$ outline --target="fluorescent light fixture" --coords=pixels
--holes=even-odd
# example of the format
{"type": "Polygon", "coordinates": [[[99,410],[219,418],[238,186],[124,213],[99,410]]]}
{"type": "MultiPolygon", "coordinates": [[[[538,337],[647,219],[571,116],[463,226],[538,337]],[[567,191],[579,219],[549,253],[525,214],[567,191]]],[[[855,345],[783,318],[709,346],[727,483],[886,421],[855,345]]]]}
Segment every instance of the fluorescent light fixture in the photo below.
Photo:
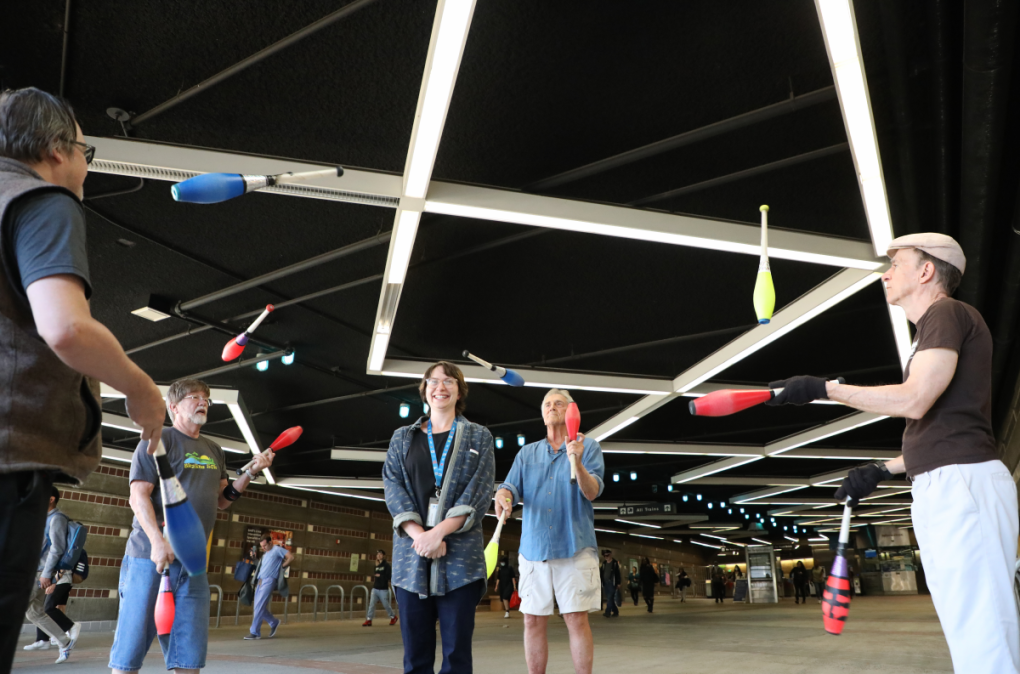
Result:
{"type": "Polygon", "coordinates": [[[612,481],[614,482],[618,482],[620,481],[620,477],[618,473],[613,473],[612,476],[612,481]]]}
{"type": "Polygon", "coordinates": [[[660,529],[663,527],[656,525],[642,522],[630,521],[616,518],[615,521],[619,522],[639,526],[660,529]]]}
{"type": "Polygon", "coordinates": [[[765,545],[772,545],[771,542],[756,538],[752,538],[752,540],[765,545]]]}
{"type": "Polygon", "coordinates": [[[497,449],[502,449],[504,445],[504,442],[502,437],[501,436],[497,436],[494,441],[496,450],[497,449]]]}
{"type": "MultiPolygon", "coordinates": [[[[749,226],[733,223],[659,213],[637,209],[579,202],[448,183],[432,183],[425,205],[425,211],[467,218],[505,222],[577,232],[758,256],[761,248],[756,241],[749,241],[743,229],[749,226]]],[[[769,247],[769,257],[872,271],[881,267],[883,263],[863,255],[856,258],[836,253],[837,248],[827,245],[823,247],[806,237],[787,237],[789,233],[778,231],[769,238],[777,237],[776,244],[769,247]],[[782,241],[786,241],[797,248],[785,248],[782,241]]]]}
{"type": "Polygon", "coordinates": [[[902,308],[890,304],[886,304],[894,334],[894,339],[902,369],[905,369],[910,358],[912,346],[910,335],[909,322],[902,308]]]}
{"type": "Polygon", "coordinates": [[[702,495],[700,494],[696,494],[696,500],[700,502],[701,500],[702,502],[702,495]]]}
{"type": "Polygon", "coordinates": [[[726,538],[718,536],[711,534],[704,533],[700,535],[709,537],[720,540],[726,542],[727,540],[726,538]]]}
{"type": "Polygon", "coordinates": [[[525,436],[522,434],[518,434],[517,439],[517,443],[519,447],[523,447],[525,444],[525,436]]]}
{"type": "Polygon", "coordinates": [[[399,416],[402,418],[407,418],[410,413],[410,408],[409,404],[405,403],[401,403],[399,406],[399,416]]]}
{"type": "Polygon", "coordinates": [[[851,0],[816,0],[816,4],[855,165],[872,239],[877,255],[884,255],[892,238],[892,229],[878,146],[854,15],[851,0]]]}
{"type": "Polygon", "coordinates": [[[263,360],[256,363],[256,369],[261,372],[267,371],[269,367],[269,360],[263,360]]]}
{"type": "Polygon", "coordinates": [[[746,547],[746,544],[740,543],[736,541],[728,540],[725,542],[730,545],[733,545],[741,547],[746,547]]]}
{"type": "Polygon", "coordinates": [[[713,509],[713,504],[710,502],[707,503],[707,508],[709,509],[713,509]]]}
{"type": "Polygon", "coordinates": [[[691,539],[690,543],[698,545],[703,547],[712,548],[718,550],[722,549],[723,546],[718,546],[691,539]]]}
{"type": "Polygon", "coordinates": [[[404,284],[407,269],[414,244],[416,232],[421,214],[420,212],[400,209],[396,217],[396,228],[393,246],[389,263],[387,281],[392,284],[404,284]]]}
{"type": "Polygon", "coordinates": [[[668,485],[667,486],[667,491],[672,492],[673,490],[673,486],[674,485],[670,484],[668,485]]]}
{"type": "Polygon", "coordinates": [[[317,489],[292,485],[280,484],[281,487],[309,492],[313,492],[349,498],[354,498],[379,502],[385,502],[385,498],[347,492],[336,492],[323,489],[317,489]]]}
{"type": "Polygon", "coordinates": [[[107,460],[118,461],[127,463],[131,463],[133,459],[133,452],[120,449],[103,446],[102,449],[102,458],[107,460]]]}
{"type": "Polygon", "coordinates": [[[294,363],[295,358],[295,354],[292,352],[281,357],[281,363],[284,365],[290,365],[294,363]]]}
{"type": "Polygon", "coordinates": [[[828,542],[829,540],[827,537],[821,536],[820,537],[812,538],[807,539],[810,541],[819,542],[828,542]]]}
{"type": "Polygon", "coordinates": [[[369,369],[372,373],[381,370],[388,346],[389,334],[378,332],[374,334],[369,363],[369,369]]]}
{"type": "Polygon", "coordinates": [[[428,189],[434,162],[454,87],[475,4],[474,0],[441,0],[437,9],[417,113],[412,133],[412,140],[407,163],[404,191],[405,195],[417,198],[424,198],[428,189]]]}
{"type": "Polygon", "coordinates": [[[653,539],[661,540],[665,540],[664,539],[663,537],[639,534],[629,533],[628,535],[637,537],[653,539]]]}
{"type": "Polygon", "coordinates": [[[744,465],[762,459],[763,455],[754,455],[750,456],[739,456],[731,457],[708,463],[693,469],[682,472],[672,476],[671,483],[676,484],[682,484],[694,480],[710,476],[717,473],[744,465]]]}
{"type": "Polygon", "coordinates": [[[130,312],[132,314],[153,322],[158,322],[171,317],[170,315],[152,307],[145,306],[130,312]]]}
{"type": "Polygon", "coordinates": [[[793,542],[798,543],[800,542],[799,539],[784,535],[784,538],[788,540],[793,542]]]}
{"type": "Polygon", "coordinates": [[[637,473],[633,471],[631,472],[630,473],[630,478],[632,481],[636,481],[637,477],[637,473]]]}
{"type": "Polygon", "coordinates": [[[595,528],[594,530],[597,532],[611,533],[618,534],[625,533],[614,530],[609,530],[605,529],[595,528]]]}
{"type": "Polygon", "coordinates": [[[689,498],[690,497],[686,494],[685,493],[682,497],[682,501],[684,502],[688,502],[689,498]]]}
{"type": "Polygon", "coordinates": [[[614,427],[602,433],[598,437],[594,438],[599,441],[617,432],[639,420],[640,416],[633,416],[619,423],[614,427]]]}

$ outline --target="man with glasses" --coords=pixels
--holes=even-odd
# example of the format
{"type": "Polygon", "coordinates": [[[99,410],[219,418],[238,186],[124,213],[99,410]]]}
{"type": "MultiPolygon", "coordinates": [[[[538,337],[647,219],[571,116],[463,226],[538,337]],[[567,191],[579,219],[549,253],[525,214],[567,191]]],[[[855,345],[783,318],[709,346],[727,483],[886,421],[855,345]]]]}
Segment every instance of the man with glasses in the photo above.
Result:
{"type": "Polygon", "coordinates": [[[86,253],[83,187],[93,149],[86,144],[69,105],[63,100],[33,88],[0,92],[0,283],[0,409],[4,410],[0,427],[0,522],[0,575],[7,580],[0,598],[0,672],[9,670],[32,587],[45,591],[52,579],[37,576],[35,551],[41,549],[46,513],[53,482],[82,483],[101,460],[99,380],[126,394],[128,416],[142,429],[142,438],[148,440],[162,425],[165,414],[160,389],[127,356],[111,332],[91,316],[88,300],[92,290],[86,253]]]}
{"type": "Polygon", "coordinates": [[[556,602],[568,629],[574,669],[579,674],[590,674],[593,664],[593,641],[587,613],[601,609],[601,587],[592,501],[603,492],[604,461],[599,443],[580,434],[574,442],[567,442],[565,414],[572,397],[566,390],[552,389],[543,397],[542,412],[548,437],[520,449],[506,479],[497,491],[495,501],[497,518],[518,503],[524,503],[519,559],[521,610],[525,618],[525,652],[529,674],[545,673],[548,659],[547,623],[556,602]],[[570,455],[576,456],[576,485],[570,482],[570,455]]]}
{"type": "MultiPolygon", "coordinates": [[[[141,442],[134,454],[129,475],[130,503],[135,515],[120,570],[119,589],[121,598],[117,627],[108,665],[115,673],[139,670],[156,634],[153,610],[164,570],[169,576],[176,609],[171,634],[158,637],[167,669],[196,670],[204,667],[208,637],[210,591],[206,574],[189,577],[163,534],[163,506],[154,459],[144,451],[147,443],[141,442]]],[[[266,452],[255,456],[255,465],[229,485],[223,449],[211,440],[199,434],[207,420],[210,401],[210,388],[201,380],[183,379],[172,383],[167,393],[166,406],[174,425],[162,431],[161,438],[171,465],[204,528],[206,540],[211,536],[217,512],[227,508],[238,499],[257,474],[272,464],[272,453],[266,452]]]]}

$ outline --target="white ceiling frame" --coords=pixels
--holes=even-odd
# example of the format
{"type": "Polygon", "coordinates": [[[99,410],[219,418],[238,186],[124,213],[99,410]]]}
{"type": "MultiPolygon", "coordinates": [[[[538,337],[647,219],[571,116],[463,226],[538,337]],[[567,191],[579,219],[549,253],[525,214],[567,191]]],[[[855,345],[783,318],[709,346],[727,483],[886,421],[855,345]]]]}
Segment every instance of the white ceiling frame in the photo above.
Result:
{"type": "Polygon", "coordinates": [[[332,448],[330,459],[337,461],[356,461],[385,462],[387,454],[387,450],[368,450],[357,448],[332,448]]]}
{"type": "Polygon", "coordinates": [[[770,323],[758,326],[741,335],[673,379],[674,394],[648,396],[637,401],[587,433],[600,442],[609,436],[665,404],[678,394],[682,394],[698,386],[738,362],[754,353],[879,279],[881,274],[855,269],[844,269],[784,307],[774,315],[770,323]]]}
{"type": "MultiPolygon", "coordinates": [[[[781,459],[786,458],[834,460],[855,460],[866,461],[871,460],[894,459],[902,453],[898,450],[864,449],[796,449],[769,457],[764,446],[722,445],[687,443],[633,442],[607,442],[601,443],[603,453],[663,455],[734,457],[741,456],[756,456],[781,459]]],[[[741,484],[730,481],[726,478],[708,477],[692,481],[691,484],[741,484]]],[[[774,482],[767,484],[779,484],[774,482]]]]}
{"type": "Polygon", "coordinates": [[[292,487],[358,489],[384,489],[384,483],[382,479],[341,478],[325,477],[288,477],[278,479],[278,486],[292,487]]]}
{"type": "MultiPolygon", "coordinates": [[[[247,443],[247,450],[256,455],[262,454],[262,446],[259,438],[255,431],[246,407],[239,391],[210,387],[211,404],[226,404],[235,422],[247,443]]],[[[227,438],[215,437],[214,439],[227,444],[220,445],[227,451],[245,452],[244,445],[227,438]]],[[[101,384],[101,398],[126,398],[124,394],[106,384],[101,384]]],[[[277,484],[269,468],[263,471],[268,484],[277,484]]],[[[159,386],[161,394],[165,400],[169,387],[165,386],[159,386]]],[[[111,419],[109,425],[123,424],[119,419],[111,419]]],[[[135,431],[133,427],[127,428],[123,425],[119,425],[115,427],[135,431]]],[[[104,413],[104,425],[107,421],[107,413],[104,413]]]]}
{"type": "Polygon", "coordinates": [[[430,190],[431,175],[454,89],[475,6],[475,0],[438,0],[403,176],[400,202],[395,217],[366,371],[377,375],[382,369],[392,331],[420,218],[425,204],[424,199],[430,190]]]}
{"type": "MultiPolygon", "coordinates": [[[[894,236],[883,170],[853,6],[851,0],[815,0],[815,4],[858,181],[861,196],[868,223],[875,254],[884,257],[894,236]]],[[[901,367],[905,368],[910,355],[911,342],[907,320],[902,310],[890,306],[889,315],[901,367]]]]}

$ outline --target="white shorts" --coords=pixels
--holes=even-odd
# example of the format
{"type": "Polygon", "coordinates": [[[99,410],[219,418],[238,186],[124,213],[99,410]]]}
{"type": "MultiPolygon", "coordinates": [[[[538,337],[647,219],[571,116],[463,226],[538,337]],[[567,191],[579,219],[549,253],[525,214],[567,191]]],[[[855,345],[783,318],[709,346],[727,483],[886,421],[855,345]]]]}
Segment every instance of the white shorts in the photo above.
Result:
{"type": "Polygon", "coordinates": [[[570,558],[555,559],[537,562],[530,561],[519,555],[519,577],[518,586],[521,603],[519,610],[526,614],[542,616],[552,615],[554,611],[554,597],[560,613],[589,612],[601,610],[601,586],[599,574],[599,563],[595,548],[588,547],[583,549],[570,558]]]}

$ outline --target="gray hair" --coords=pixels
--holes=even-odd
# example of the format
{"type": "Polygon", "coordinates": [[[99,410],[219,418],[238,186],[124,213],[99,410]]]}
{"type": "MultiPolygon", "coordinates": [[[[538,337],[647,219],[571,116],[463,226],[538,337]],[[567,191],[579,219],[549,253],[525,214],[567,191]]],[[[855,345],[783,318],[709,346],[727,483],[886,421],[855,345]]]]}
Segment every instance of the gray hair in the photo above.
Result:
{"type": "Polygon", "coordinates": [[[174,414],[171,407],[176,405],[188,395],[192,393],[199,392],[203,393],[208,398],[211,394],[209,386],[203,381],[195,379],[181,379],[172,383],[168,390],[166,398],[166,404],[167,410],[172,420],[174,419],[174,414]]]}
{"type": "Polygon", "coordinates": [[[552,388],[547,392],[543,398],[542,407],[550,395],[559,395],[565,398],[568,403],[573,403],[574,401],[569,392],[566,390],[556,388],[552,388]]]}
{"type": "Polygon", "coordinates": [[[26,163],[36,163],[42,161],[48,152],[59,149],[69,154],[77,137],[76,119],[72,107],[61,98],[32,87],[0,91],[0,156],[17,160],[26,163]]]}

